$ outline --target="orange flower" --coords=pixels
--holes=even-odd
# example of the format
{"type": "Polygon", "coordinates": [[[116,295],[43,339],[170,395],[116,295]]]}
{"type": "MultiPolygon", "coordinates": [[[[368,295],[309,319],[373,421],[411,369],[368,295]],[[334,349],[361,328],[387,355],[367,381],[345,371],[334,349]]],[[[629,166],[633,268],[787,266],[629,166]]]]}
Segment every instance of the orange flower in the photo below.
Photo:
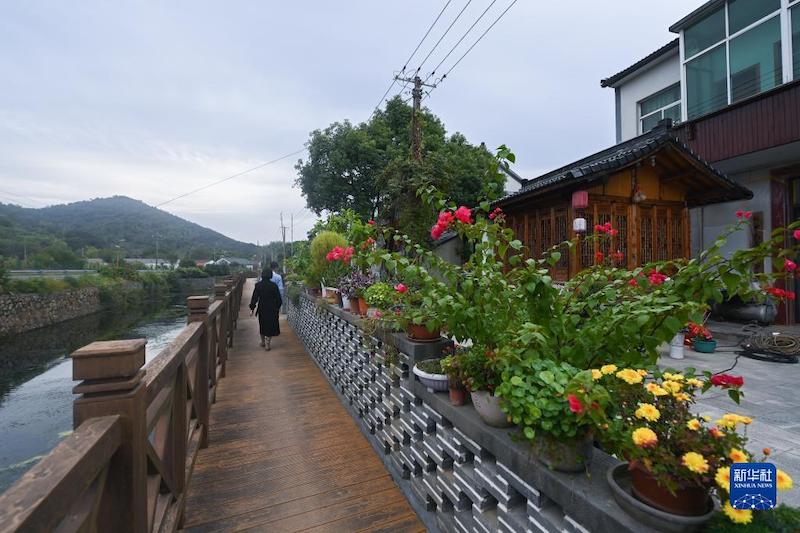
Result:
{"type": "Polygon", "coordinates": [[[715,480],[718,486],[722,489],[726,491],[730,491],[730,467],[722,467],[717,470],[715,476],[715,480]]]}
{"type": "Polygon", "coordinates": [[[682,456],[682,463],[686,468],[695,473],[702,474],[707,473],[710,467],[708,461],[700,454],[696,452],[688,452],[682,456]]]}
{"type": "Polygon", "coordinates": [[[633,431],[632,436],[632,440],[637,446],[645,448],[649,447],[653,447],[657,444],[658,440],[657,435],[651,429],[644,427],[637,429],[633,431]]]}
{"type": "Polygon", "coordinates": [[[737,463],[743,463],[748,461],[748,455],[743,451],[735,448],[730,451],[729,456],[732,462],[737,463]]]}
{"type": "Polygon", "coordinates": [[[779,490],[791,490],[793,487],[793,481],[791,477],[785,472],[779,469],[778,468],[776,479],[776,485],[779,490]]]}

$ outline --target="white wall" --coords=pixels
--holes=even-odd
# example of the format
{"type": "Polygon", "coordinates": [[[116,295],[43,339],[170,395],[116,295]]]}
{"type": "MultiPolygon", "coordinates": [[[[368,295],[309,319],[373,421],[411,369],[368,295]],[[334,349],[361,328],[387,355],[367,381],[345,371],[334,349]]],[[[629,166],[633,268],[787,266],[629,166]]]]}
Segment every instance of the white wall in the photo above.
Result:
{"type": "Polygon", "coordinates": [[[679,56],[676,49],[674,54],[664,59],[660,62],[619,86],[620,96],[620,108],[621,142],[639,135],[638,122],[638,102],[680,81],[680,65],[679,56]]]}

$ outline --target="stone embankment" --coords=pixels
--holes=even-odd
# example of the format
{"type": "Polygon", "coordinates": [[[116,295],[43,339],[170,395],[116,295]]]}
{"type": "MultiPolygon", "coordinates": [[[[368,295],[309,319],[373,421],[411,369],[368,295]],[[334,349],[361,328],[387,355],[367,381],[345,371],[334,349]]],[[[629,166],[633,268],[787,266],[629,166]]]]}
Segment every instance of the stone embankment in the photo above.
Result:
{"type": "Polygon", "coordinates": [[[0,337],[23,332],[100,311],[103,307],[101,302],[99,289],[95,287],[89,287],[56,293],[38,294],[6,294],[0,295],[0,337]]]}

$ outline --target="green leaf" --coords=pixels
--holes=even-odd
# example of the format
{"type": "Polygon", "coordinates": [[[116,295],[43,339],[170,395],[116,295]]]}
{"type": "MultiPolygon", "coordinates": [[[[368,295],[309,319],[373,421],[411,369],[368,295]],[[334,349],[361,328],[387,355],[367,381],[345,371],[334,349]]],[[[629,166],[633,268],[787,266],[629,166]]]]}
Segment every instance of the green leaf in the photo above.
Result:
{"type": "Polygon", "coordinates": [[[526,426],[523,431],[526,438],[532,441],[535,437],[535,432],[531,427],[527,426],[526,426]]]}
{"type": "Polygon", "coordinates": [[[728,392],[729,397],[734,401],[737,405],[740,404],[740,399],[741,395],[739,390],[735,389],[729,389],[728,392]]]}
{"type": "Polygon", "coordinates": [[[511,377],[510,382],[513,385],[518,386],[523,384],[523,380],[521,377],[514,375],[516,376],[511,377]]]}

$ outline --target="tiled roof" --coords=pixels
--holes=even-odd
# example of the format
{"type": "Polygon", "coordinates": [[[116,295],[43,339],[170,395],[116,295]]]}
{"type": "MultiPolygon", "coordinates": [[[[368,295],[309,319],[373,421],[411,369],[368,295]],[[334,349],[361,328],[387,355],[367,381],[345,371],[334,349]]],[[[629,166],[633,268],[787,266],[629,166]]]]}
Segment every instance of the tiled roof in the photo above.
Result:
{"type": "Polygon", "coordinates": [[[644,58],[618,73],[600,81],[601,87],[611,87],[629,75],[655,60],[677,49],[679,44],[679,40],[677,38],[670,42],[644,58]]]}
{"type": "Polygon", "coordinates": [[[592,181],[608,174],[622,169],[670,144],[698,163],[717,179],[729,186],[737,196],[744,198],[752,198],[752,192],[732,180],[695,154],[689,147],[677,138],[671,128],[662,124],[647,133],[619,144],[528,181],[521,189],[496,201],[497,205],[503,205],[512,200],[546,189],[554,188],[592,181]]]}

